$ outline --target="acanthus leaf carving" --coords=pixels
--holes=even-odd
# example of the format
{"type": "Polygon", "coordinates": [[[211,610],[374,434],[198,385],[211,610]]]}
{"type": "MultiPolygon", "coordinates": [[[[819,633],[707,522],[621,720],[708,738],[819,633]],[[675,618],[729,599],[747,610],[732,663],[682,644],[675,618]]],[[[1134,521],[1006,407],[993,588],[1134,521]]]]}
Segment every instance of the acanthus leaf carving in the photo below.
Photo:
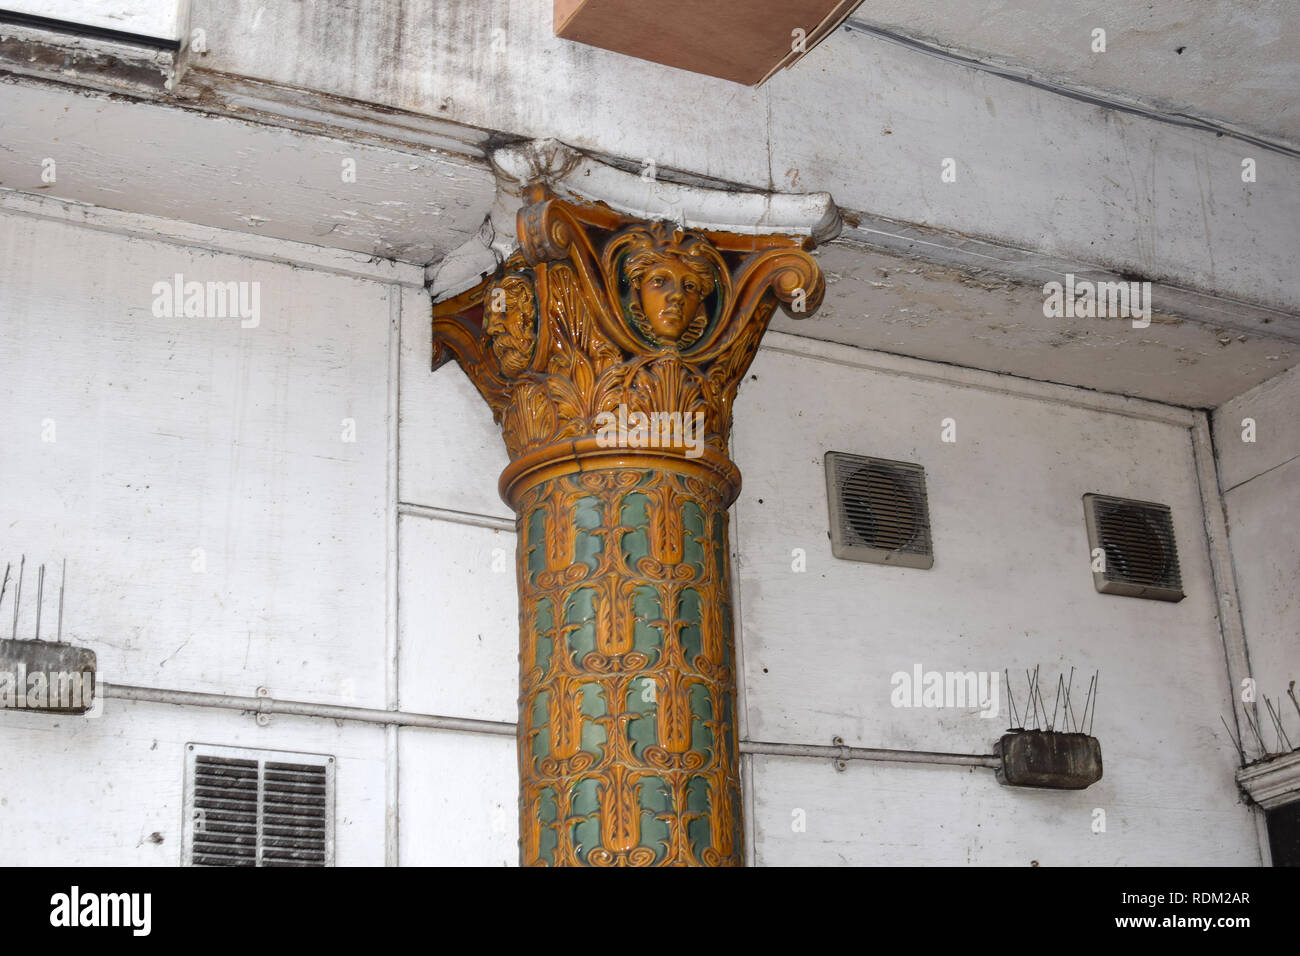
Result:
{"type": "Polygon", "coordinates": [[[544,197],[519,212],[520,250],[480,287],[434,308],[435,355],[453,353],[494,411],[512,458],[550,445],[599,434],[601,414],[613,415],[620,407],[647,415],[703,415],[706,446],[724,457],[735,391],[778,304],[797,314],[812,314],[825,294],[821,272],[800,239],[757,238],[680,230],[666,223],[630,221],[606,209],[544,197]]]}

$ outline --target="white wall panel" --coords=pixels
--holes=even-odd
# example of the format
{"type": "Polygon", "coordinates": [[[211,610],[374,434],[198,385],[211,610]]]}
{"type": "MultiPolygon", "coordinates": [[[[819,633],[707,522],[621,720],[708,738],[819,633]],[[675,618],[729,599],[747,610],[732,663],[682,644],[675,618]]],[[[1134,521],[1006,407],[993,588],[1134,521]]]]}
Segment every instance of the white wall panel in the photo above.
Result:
{"type": "MultiPolygon", "coordinates": [[[[1269,697],[1279,709],[1291,742],[1299,743],[1300,720],[1286,693],[1290,681],[1300,685],[1300,534],[1300,460],[1294,459],[1235,488],[1226,495],[1231,544],[1251,668],[1259,692],[1269,697]]],[[[1264,740],[1277,751],[1277,740],[1261,701],[1260,715],[1269,729],[1264,740]]]]}
{"type": "Polygon", "coordinates": [[[1300,367],[1276,376],[1222,404],[1213,414],[1214,438],[1219,465],[1221,486],[1227,491],[1262,473],[1300,456],[1300,367]],[[1243,421],[1249,418],[1253,421],[1254,442],[1243,441],[1243,421]]]}
{"type": "MultiPolygon", "coordinates": [[[[1135,803],[1203,810],[1235,820],[1233,843],[1254,852],[1249,814],[1237,804],[1231,776],[1236,756],[1218,720],[1230,707],[1189,433],[1181,426],[762,350],[738,399],[733,451],[745,477],[735,522],[748,730],[752,739],[828,744],[838,734],[850,745],[986,754],[1009,722],[1004,686],[1001,719],[983,719],[976,708],[894,708],[891,675],[922,665],[925,671],[1010,671],[1021,703],[1025,702],[1025,669],[1043,665],[1045,703],[1052,708],[1056,676],[1074,666],[1076,708],[1094,669],[1101,672],[1095,731],[1101,741],[1106,778],[1083,799],[1091,806],[1135,803]],[[830,552],[822,454],[833,449],[925,465],[935,549],[934,569],[917,570],[837,560],[830,552]],[[1158,501],[1172,506],[1186,599],[1176,604],[1098,594],[1093,587],[1081,497],[1088,491],[1158,501]],[[939,440],[945,417],[956,420],[956,443],[939,440]],[[791,570],[795,548],[807,551],[806,573],[791,570]]],[[[1194,840],[1158,851],[1170,834],[1150,829],[1135,837],[1126,862],[1199,861],[1194,840]]],[[[904,798],[874,809],[846,795],[841,814],[874,813],[884,827],[904,826],[898,815],[910,812],[937,823],[953,808],[916,809],[904,798]]],[[[1012,816],[1023,795],[991,786],[987,812],[1012,816]]],[[[755,773],[754,797],[761,802],[782,777],[755,773]]],[[[1049,831],[1057,814],[1048,804],[1036,829],[1024,830],[1032,840],[1049,831]]],[[[869,771],[892,788],[898,767],[869,771]]],[[[1115,841],[1097,859],[1121,861],[1115,841]]],[[[1000,860],[977,852],[972,863],[1000,860]]]]}
{"type": "Polygon", "coordinates": [[[106,700],[101,718],[60,717],[18,712],[0,714],[0,778],[5,782],[0,797],[0,866],[177,866],[181,860],[181,831],[186,743],[333,755],[336,759],[336,866],[382,866],[385,807],[383,771],[383,730],[377,727],[275,715],[267,727],[259,727],[252,716],[221,710],[106,700]]]}
{"type": "MultiPolygon", "coordinates": [[[[235,256],[140,241],[19,217],[1,217],[0,258],[7,271],[0,292],[6,342],[0,354],[0,396],[9,435],[0,464],[0,561],[29,557],[20,632],[32,636],[35,609],[34,562],[69,560],[64,635],[97,651],[104,676],[114,682],[251,694],[259,684],[281,697],[383,706],[387,323],[389,286],[235,256]],[[157,318],[153,313],[153,284],[181,273],[185,280],[258,283],[261,322],[245,329],[238,318],[157,318]],[[344,441],[345,419],[355,422],[355,442],[344,441]]],[[[47,578],[44,630],[49,635],[56,603],[47,578]]]]}
{"type": "Polygon", "coordinates": [[[189,18],[190,0],[6,0],[4,9],[89,26],[146,36],[168,39],[179,39],[185,36],[189,18]]]}
{"type": "Polygon", "coordinates": [[[1030,866],[1034,861],[1043,866],[1258,866],[1259,856],[1249,815],[1238,806],[1229,768],[1215,777],[1214,799],[1202,807],[1183,800],[1181,791],[1154,777],[1147,785],[1107,769],[1106,778],[1084,791],[1049,791],[1003,788],[988,769],[854,762],[841,774],[827,762],[756,756],[753,761],[755,856],[757,865],[1030,866]],[[1093,832],[1097,809],[1104,810],[1105,832],[1093,832]],[[804,831],[795,830],[796,810],[803,810],[804,831]]]}
{"type": "MultiPolygon", "coordinates": [[[[1255,831],[1230,779],[1236,758],[1218,720],[1229,700],[1191,446],[1185,426],[1123,414],[953,383],[944,366],[905,376],[765,348],[737,400],[733,453],[745,477],[733,528],[748,737],[759,739],[985,753],[1007,723],[964,711],[890,707],[890,676],[897,670],[1013,670],[1023,702],[1023,668],[1041,664],[1049,681],[1073,663],[1080,686],[1095,667],[1103,675],[1095,731],[1102,743],[1106,777],[1084,793],[1035,793],[999,787],[989,770],[854,763],[840,775],[826,761],[752,758],[753,825],[758,863],[1256,863],[1255,831]],[[926,466],[937,560],[929,572],[836,561],[829,550],[822,454],[831,449],[918,462],[926,466]],[[1081,496],[1090,491],[1162,501],[1172,506],[1187,598],[1176,605],[1097,594],[1092,586],[1081,496]],[[945,417],[956,419],[957,443],[939,441],[945,417]],[[807,833],[791,830],[792,809],[807,811],[807,833]],[[791,571],[792,548],[806,551],[807,572],[791,571]],[[1107,811],[1107,833],[1090,830],[1096,807],[1107,811]]],[[[0,391],[10,437],[0,458],[0,561],[28,554],[22,634],[34,625],[34,562],[70,558],[65,637],[96,649],[107,681],[246,694],[265,684],[276,697],[384,706],[390,284],[7,215],[0,217],[0,313],[6,318],[0,391]],[[151,286],[180,272],[188,279],[260,282],[261,321],[155,318],[151,286]],[[355,420],[356,442],[342,441],[342,419],[355,420]],[[207,571],[191,569],[201,546],[207,571]],[[40,440],[49,419],[58,440],[40,440]]],[[[99,720],[0,713],[0,805],[0,830],[26,833],[0,862],[176,863],[184,742],[192,741],[339,755],[339,864],[383,862],[385,805],[382,729],[279,716],[259,729],[248,715],[111,701],[99,720]]],[[[507,721],[517,717],[517,611],[512,533],[405,515],[399,525],[399,677],[403,709],[507,721]]],[[[489,410],[456,364],[430,373],[428,296],[401,291],[399,499],[418,505],[510,517],[495,489],[507,456],[489,410]]],[[[398,735],[402,862],[512,864],[518,858],[514,740],[404,728],[398,735]]],[[[1227,499],[1245,617],[1256,666],[1294,669],[1294,537],[1294,461],[1239,486],[1227,499]]],[[[53,625],[55,580],[47,580],[45,631],[53,625]]]]}
{"type": "Polygon", "coordinates": [[[509,461],[499,429],[493,421],[491,410],[455,361],[431,373],[432,317],[428,294],[408,289],[402,315],[400,472],[399,495],[404,502],[509,518],[515,517],[497,493],[497,480],[509,461]]]}
{"type": "MultiPolygon", "coordinates": [[[[1259,692],[1280,705],[1284,727],[1294,743],[1300,726],[1293,707],[1285,695],[1290,681],[1300,682],[1300,563],[1300,413],[1300,371],[1293,370],[1269,380],[1222,405],[1213,415],[1215,445],[1228,524],[1229,540],[1251,668],[1259,692]],[[1243,419],[1253,419],[1255,442],[1243,441],[1243,419]]],[[[1281,749],[1265,709],[1261,706],[1266,743],[1275,750],[1281,749]]]]}
{"type": "Polygon", "coordinates": [[[508,737],[402,730],[399,741],[401,760],[401,861],[404,866],[512,866],[518,864],[518,786],[515,739],[508,737]]]}
{"type": "Polygon", "coordinates": [[[400,658],[401,708],[408,711],[511,722],[518,718],[518,607],[516,590],[514,534],[417,517],[404,516],[400,525],[400,658]]]}

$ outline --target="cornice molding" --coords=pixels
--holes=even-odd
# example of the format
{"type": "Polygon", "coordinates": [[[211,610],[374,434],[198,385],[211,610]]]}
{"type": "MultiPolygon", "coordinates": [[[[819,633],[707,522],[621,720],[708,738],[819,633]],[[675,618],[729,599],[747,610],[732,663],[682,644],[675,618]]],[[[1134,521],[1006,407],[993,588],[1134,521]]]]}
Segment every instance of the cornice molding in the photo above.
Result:
{"type": "Polygon", "coordinates": [[[666,181],[657,177],[648,162],[639,174],[602,161],[551,138],[506,145],[491,152],[490,161],[498,183],[494,205],[478,234],[428,269],[428,283],[435,303],[477,286],[520,248],[516,222],[520,208],[528,204],[528,192],[540,187],[550,195],[577,204],[600,204],[632,220],[669,222],[679,229],[749,236],[776,235],[807,238],[813,245],[829,242],[839,234],[841,223],[838,209],[829,193],[792,194],[745,191],[666,181]]]}
{"type": "Polygon", "coordinates": [[[1300,750],[1243,768],[1236,775],[1239,784],[1255,803],[1268,810],[1300,800],[1300,750]]]}

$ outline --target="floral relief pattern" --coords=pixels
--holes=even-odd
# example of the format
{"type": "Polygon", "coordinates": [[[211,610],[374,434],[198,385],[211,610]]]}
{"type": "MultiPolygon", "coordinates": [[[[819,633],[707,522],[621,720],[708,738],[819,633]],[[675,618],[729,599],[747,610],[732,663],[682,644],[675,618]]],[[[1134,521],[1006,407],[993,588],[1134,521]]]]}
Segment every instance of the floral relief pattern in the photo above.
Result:
{"type": "Polygon", "coordinates": [[[725,489],[671,471],[610,469],[561,477],[532,486],[520,500],[521,696],[520,760],[523,862],[607,865],[739,864],[741,843],[735,721],[735,683],[725,556],[713,552],[726,538],[725,489]],[[587,562],[571,529],[585,523],[598,548],[587,562]]]}

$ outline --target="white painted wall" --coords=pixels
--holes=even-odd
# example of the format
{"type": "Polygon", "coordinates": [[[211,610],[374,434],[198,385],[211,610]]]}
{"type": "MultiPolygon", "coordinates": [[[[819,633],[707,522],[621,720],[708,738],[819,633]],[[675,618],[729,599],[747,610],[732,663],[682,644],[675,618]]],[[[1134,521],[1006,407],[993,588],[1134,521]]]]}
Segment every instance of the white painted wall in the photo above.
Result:
{"type": "MultiPolygon", "coordinates": [[[[1300,541],[1297,530],[1300,525],[1300,373],[1292,369],[1218,407],[1212,419],[1233,560],[1251,669],[1258,691],[1280,705],[1284,725],[1293,743],[1300,740],[1300,720],[1285,693],[1291,680],[1300,685],[1300,541]],[[1255,442],[1243,441],[1243,421],[1249,417],[1255,424],[1255,442]]],[[[1265,742],[1277,752],[1276,739],[1271,729],[1265,729],[1265,742]]]]}
{"type": "MultiPolygon", "coordinates": [[[[0,464],[0,560],[28,559],[19,636],[32,637],[36,610],[35,563],[69,561],[63,638],[97,651],[101,681],[249,696],[261,685],[283,698],[384,707],[388,323],[392,285],[257,258],[134,239],[26,216],[2,215],[0,219],[0,309],[6,333],[0,356],[0,397],[8,433],[0,464]],[[260,323],[245,329],[238,318],[159,318],[152,313],[153,285],[180,272],[188,279],[260,283],[260,323]],[[356,420],[356,443],[340,441],[344,418],[356,420]]],[[[335,754],[338,759],[338,863],[382,864],[385,806],[383,729],[279,717],[264,729],[237,713],[109,700],[98,720],[0,713],[0,821],[7,863],[177,864],[179,858],[184,745],[188,741],[335,754]]],[[[46,580],[42,636],[53,638],[57,606],[57,572],[46,580]]],[[[11,623],[13,582],[2,615],[11,623]]]]}
{"type": "MultiPolygon", "coordinates": [[[[0,770],[5,782],[0,798],[1,866],[180,866],[185,744],[192,743],[328,754],[336,756],[336,811],[334,821],[337,865],[378,866],[384,863],[384,731],[381,727],[276,716],[269,727],[258,727],[250,716],[221,710],[108,700],[100,719],[55,718],[33,713],[0,713],[0,770]]],[[[84,641],[99,650],[99,641],[84,641]]]]}
{"type": "MultiPolygon", "coordinates": [[[[455,364],[431,374],[427,299],[412,277],[376,263],[372,279],[347,255],[203,230],[209,250],[11,213],[0,216],[0,313],[6,319],[0,390],[12,436],[0,460],[0,556],[70,562],[65,637],[96,649],[107,681],[246,695],[262,684],[278,697],[513,721],[517,690],[513,536],[495,486],[506,456],[488,410],[455,364]],[[154,318],[151,285],[180,271],[188,278],[261,282],[261,324],[242,330],[237,320],[154,318]],[[395,527],[398,616],[387,616],[387,540],[395,527]],[[390,402],[399,414],[396,495],[389,497],[390,402]],[[488,517],[487,528],[422,516],[421,508],[488,517]],[[396,656],[398,699],[386,695],[386,647],[396,656]],[[357,442],[340,441],[341,419],[356,419],[357,442]],[[192,548],[206,548],[207,573],[191,571],[192,548]],[[57,422],[57,442],[40,441],[45,418],[57,422]]],[[[1251,817],[1235,800],[1232,752],[1216,721],[1227,697],[1186,414],[1176,410],[773,335],[740,394],[734,453],[746,477],[734,524],[747,736],[803,742],[987,752],[1001,721],[889,707],[889,674],[918,661],[934,669],[1101,668],[1103,687],[1096,727],[1107,763],[1104,781],[1079,795],[1001,789],[989,770],[856,764],[840,775],[824,761],[753,758],[747,771],[755,862],[1257,863],[1251,817]],[[820,455],[829,448],[918,461],[927,466],[938,556],[931,572],[834,562],[829,553],[820,455]],[[1091,490],[1159,499],[1172,505],[1189,598],[1176,606],[1098,595],[1091,588],[1080,495],[1091,490]],[[939,419],[957,417],[958,444],[939,443],[939,419]],[[790,573],[790,548],[806,548],[808,572],[790,573]],[[1107,809],[1108,833],[1091,833],[1092,808],[1107,809]],[[792,809],[808,810],[808,832],[791,832],[792,809]]],[[[264,729],[239,713],[112,701],[97,721],[0,713],[0,822],[11,863],[177,863],[185,741],[329,753],[337,756],[339,865],[384,862],[386,734],[377,727],[277,716],[264,729]]],[[[514,744],[509,738],[406,729],[395,735],[402,862],[513,864],[517,836],[514,744]]]]}
{"type": "Polygon", "coordinates": [[[757,863],[1136,864],[1250,864],[1259,862],[1251,816],[1236,803],[1234,752],[1218,721],[1231,707],[1186,413],[1132,402],[1103,411],[1088,393],[1049,389],[770,333],[738,398],[733,452],[745,475],[736,521],[747,734],[751,738],[827,745],[837,735],[853,746],[986,754],[1009,721],[981,718],[975,710],[893,708],[891,675],[898,671],[1010,671],[1023,702],[1026,668],[1042,665],[1049,708],[1057,674],[1076,666],[1075,689],[1101,670],[1095,734],[1101,740],[1105,777],[1082,793],[1048,793],[1001,788],[989,770],[859,763],[838,774],[827,761],[754,758],[752,822],[757,863]],[[830,553],[822,455],[830,450],[919,463],[925,467],[935,550],[934,569],[916,570],[836,560],[830,553]],[[1089,492],[1159,501],[1171,505],[1187,598],[1175,604],[1099,594],[1094,590],[1081,497],[1089,492]],[[943,419],[955,419],[957,442],[941,442],[943,419]],[[794,809],[808,812],[808,832],[792,830],[794,809]],[[792,571],[793,548],[807,553],[807,572],[792,571]],[[1091,831],[1095,807],[1106,811],[1106,833],[1091,831]]]}

